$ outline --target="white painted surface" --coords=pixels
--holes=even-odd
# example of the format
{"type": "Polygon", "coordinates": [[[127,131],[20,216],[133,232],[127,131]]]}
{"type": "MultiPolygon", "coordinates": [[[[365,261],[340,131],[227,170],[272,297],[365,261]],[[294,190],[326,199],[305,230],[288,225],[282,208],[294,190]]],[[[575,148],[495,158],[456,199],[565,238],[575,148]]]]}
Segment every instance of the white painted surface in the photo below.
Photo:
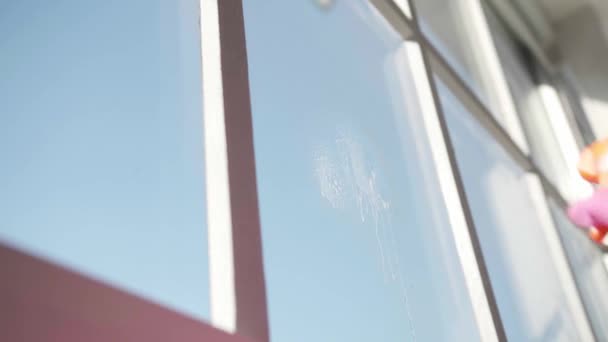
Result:
{"type": "Polygon", "coordinates": [[[406,16],[407,18],[411,19],[412,17],[411,10],[409,5],[408,0],[393,0],[394,2],[401,10],[406,16]]]}
{"type": "Polygon", "coordinates": [[[457,3],[461,12],[461,17],[469,19],[462,22],[475,45],[472,53],[477,63],[484,66],[481,75],[484,88],[489,90],[492,101],[495,105],[496,109],[502,111],[498,115],[499,120],[516,144],[524,153],[529,154],[529,148],[510,93],[503,69],[498,58],[497,52],[492,38],[488,23],[481,4],[479,0],[459,0],[457,3]]]}
{"type": "Polygon", "coordinates": [[[453,236],[465,277],[469,294],[478,325],[480,335],[483,341],[498,341],[496,331],[483,285],[477,261],[473,249],[472,243],[462,205],[454,178],[454,174],[449,161],[449,156],[441,130],[437,109],[434,102],[427,75],[423,58],[418,43],[412,42],[406,42],[406,47],[415,86],[420,103],[421,113],[423,117],[428,141],[432,149],[432,154],[441,190],[448,215],[453,236]]]}
{"type": "Polygon", "coordinates": [[[573,201],[586,198],[592,195],[592,188],[584,179],[580,177],[577,167],[580,153],[576,140],[570,127],[563,107],[555,88],[547,84],[541,84],[538,88],[539,93],[546,109],[547,117],[555,136],[558,137],[557,141],[562,157],[566,163],[567,170],[563,170],[566,175],[568,193],[565,194],[566,200],[573,201]]]}
{"type": "Polygon", "coordinates": [[[200,0],[201,30],[202,81],[203,85],[205,153],[207,202],[208,238],[210,285],[211,320],[213,325],[230,332],[236,332],[236,310],[231,212],[228,173],[227,150],[225,129],[220,39],[219,30],[218,0],[200,0]]]}

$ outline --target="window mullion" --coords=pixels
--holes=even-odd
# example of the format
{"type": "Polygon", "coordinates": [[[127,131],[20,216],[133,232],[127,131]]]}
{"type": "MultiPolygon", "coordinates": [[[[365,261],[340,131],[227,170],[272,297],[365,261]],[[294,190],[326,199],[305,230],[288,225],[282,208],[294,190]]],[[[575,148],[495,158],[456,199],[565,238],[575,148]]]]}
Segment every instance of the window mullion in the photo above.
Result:
{"type": "Polygon", "coordinates": [[[206,176],[211,309],[211,317],[213,324],[226,330],[248,337],[257,342],[267,342],[269,338],[265,284],[263,264],[253,141],[253,134],[242,1],[200,0],[201,17],[201,44],[204,111],[205,157],[206,176]]]}
{"type": "MultiPolygon", "coordinates": [[[[442,111],[431,67],[425,47],[421,42],[409,41],[406,44],[408,60],[427,136],[431,149],[437,177],[441,190],[457,250],[480,333],[481,339],[485,341],[505,341],[506,337],[491,284],[489,276],[464,188],[463,182],[459,173],[454,151],[442,111]]],[[[410,0],[409,6],[413,20],[409,23],[418,34],[413,36],[417,39],[421,39],[414,6],[410,0]]]]}
{"type": "Polygon", "coordinates": [[[480,0],[458,0],[456,2],[460,11],[460,17],[469,19],[462,22],[471,41],[475,42],[475,46],[471,47],[476,63],[482,66],[481,79],[484,84],[484,88],[489,90],[493,103],[497,106],[493,107],[502,112],[495,114],[501,117],[501,122],[513,140],[525,154],[529,154],[529,147],[522,128],[501,63],[500,63],[495,45],[491,35],[489,26],[482,7],[480,0]]]}
{"type": "Polygon", "coordinates": [[[487,270],[462,182],[459,175],[453,150],[445,123],[440,113],[440,107],[432,79],[429,75],[431,69],[425,67],[424,54],[417,43],[410,42],[408,52],[415,85],[420,102],[421,114],[424,119],[426,134],[430,144],[436,169],[436,176],[439,182],[457,249],[482,340],[486,341],[497,340],[506,340],[487,270]]]}

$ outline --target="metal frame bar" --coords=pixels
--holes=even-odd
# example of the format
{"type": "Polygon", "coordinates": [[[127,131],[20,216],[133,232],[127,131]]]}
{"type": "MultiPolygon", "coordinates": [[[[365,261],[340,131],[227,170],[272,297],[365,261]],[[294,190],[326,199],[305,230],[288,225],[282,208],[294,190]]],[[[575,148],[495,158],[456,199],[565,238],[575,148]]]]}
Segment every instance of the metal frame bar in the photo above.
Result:
{"type": "Polygon", "coordinates": [[[201,45],[204,106],[204,121],[208,218],[211,315],[213,324],[226,330],[248,337],[257,342],[267,342],[269,337],[259,212],[258,205],[252,122],[242,1],[238,0],[225,1],[219,0],[199,0],[201,13],[201,45]]]}
{"type": "MultiPolygon", "coordinates": [[[[481,281],[495,332],[495,338],[500,341],[506,341],[507,339],[492,285],[489,273],[481,247],[481,243],[477,233],[477,228],[473,218],[472,210],[467,197],[464,183],[459,166],[456,159],[456,155],[447,124],[436,83],[433,76],[431,66],[427,52],[422,49],[422,55],[425,62],[427,75],[429,78],[429,85],[432,91],[436,109],[436,119],[439,125],[444,142],[446,152],[452,171],[452,179],[460,200],[460,209],[465,219],[468,236],[472,250],[476,260],[478,274],[474,274],[475,278],[479,277],[481,281]]],[[[470,277],[471,275],[468,271],[464,277],[470,277]]],[[[479,289],[477,295],[482,295],[479,289]]],[[[488,335],[487,331],[481,336],[488,335]]],[[[456,201],[449,201],[450,204],[456,201]]],[[[484,341],[489,339],[483,338],[484,341]]]]}
{"type": "Polygon", "coordinates": [[[437,175],[445,205],[463,273],[475,315],[480,335],[484,341],[505,341],[506,339],[487,269],[482,253],[469,206],[464,191],[464,187],[456,163],[454,151],[443,115],[436,88],[430,72],[428,60],[417,42],[409,42],[408,56],[414,82],[419,99],[427,137],[430,144],[437,175]]]}
{"type": "Polygon", "coordinates": [[[482,340],[487,341],[493,340],[506,341],[507,339],[485,260],[469,203],[452,141],[450,136],[434,76],[428,47],[433,45],[425,39],[419,24],[418,14],[413,0],[409,0],[412,17],[412,23],[418,42],[426,80],[426,85],[419,84],[417,88],[426,87],[430,93],[430,98],[426,100],[434,109],[424,113],[429,131],[429,137],[435,137],[437,143],[432,148],[436,157],[435,162],[440,174],[439,179],[444,181],[443,188],[446,207],[452,216],[456,214],[456,220],[451,222],[455,240],[459,249],[460,260],[468,286],[482,340]]]}
{"type": "MultiPolygon", "coordinates": [[[[397,4],[390,0],[371,1],[402,36],[403,40],[413,40],[408,48],[408,58],[419,100],[427,134],[432,152],[437,174],[461,264],[482,340],[487,341],[493,340],[506,341],[506,335],[502,322],[474,222],[465,192],[464,186],[447,126],[433,75],[432,64],[429,55],[437,54],[433,47],[421,33],[414,4],[410,0],[411,21],[406,14],[397,15],[389,11],[399,11],[397,4]]],[[[495,129],[500,132],[504,132],[493,116],[479,116],[489,119],[495,129]]],[[[444,70],[454,73],[453,79],[462,82],[446,61],[444,70]]],[[[513,143],[505,131],[505,140],[513,143]]],[[[484,108],[479,101],[477,108],[484,108]]],[[[477,96],[471,98],[477,100],[477,96]]],[[[524,160],[528,161],[527,155],[524,160]]]]}
{"type": "Polygon", "coordinates": [[[456,0],[461,18],[468,17],[462,23],[465,27],[466,33],[475,44],[475,48],[471,52],[475,59],[475,63],[483,67],[481,74],[481,82],[484,88],[489,90],[490,101],[497,106],[494,110],[498,111],[497,115],[508,133],[512,141],[522,150],[524,154],[528,155],[530,150],[506,79],[502,64],[499,59],[495,44],[482,3],[478,0],[456,0]]]}
{"type": "Polygon", "coordinates": [[[421,39],[421,44],[427,44],[426,49],[428,52],[431,65],[434,72],[454,93],[460,99],[462,103],[475,119],[505,150],[514,161],[524,170],[534,170],[535,166],[532,161],[511,138],[509,134],[504,128],[496,119],[485,105],[479,98],[458,75],[455,71],[430,42],[425,39],[421,39]]]}
{"type": "Polygon", "coordinates": [[[204,103],[204,135],[206,188],[209,261],[211,308],[211,321],[217,326],[232,332],[236,330],[236,312],[233,256],[232,241],[232,229],[226,143],[223,101],[223,83],[221,71],[221,48],[219,40],[219,13],[216,1],[200,0],[200,7],[201,18],[200,23],[201,28],[202,84],[204,103]]]}

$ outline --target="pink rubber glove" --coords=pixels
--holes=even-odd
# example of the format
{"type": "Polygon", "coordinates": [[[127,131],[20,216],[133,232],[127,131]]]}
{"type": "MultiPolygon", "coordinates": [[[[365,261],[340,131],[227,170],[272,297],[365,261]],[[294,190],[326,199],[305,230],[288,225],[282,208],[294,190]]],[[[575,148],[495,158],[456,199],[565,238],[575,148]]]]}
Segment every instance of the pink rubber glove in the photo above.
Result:
{"type": "Polygon", "coordinates": [[[578,202],[572,205],[568,210],[568,215],[571,221],[578,226],[589,229],[589,234],[592,239],[598,243],[602,241],[604,237],[608,232],[608,188],[601,188],[596,190],[592,197],[578,202]]]}

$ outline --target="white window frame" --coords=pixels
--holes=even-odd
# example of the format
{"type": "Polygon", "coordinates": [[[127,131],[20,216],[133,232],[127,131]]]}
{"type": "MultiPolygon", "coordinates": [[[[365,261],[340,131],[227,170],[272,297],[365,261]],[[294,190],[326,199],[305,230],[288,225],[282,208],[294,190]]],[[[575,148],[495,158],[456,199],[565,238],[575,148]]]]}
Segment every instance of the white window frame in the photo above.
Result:
{"type": "Polygon", "coordinates": [[[257,194],[252,122],[242,1],[234,0],[199,0],[200,6],[202,78],[203,82],[206,188],[208,243],[209,252],[211,323],[215,326],[234,334],[259,342],[269,341],[269,335],[262,253],[260,223],[257,194]]]}

